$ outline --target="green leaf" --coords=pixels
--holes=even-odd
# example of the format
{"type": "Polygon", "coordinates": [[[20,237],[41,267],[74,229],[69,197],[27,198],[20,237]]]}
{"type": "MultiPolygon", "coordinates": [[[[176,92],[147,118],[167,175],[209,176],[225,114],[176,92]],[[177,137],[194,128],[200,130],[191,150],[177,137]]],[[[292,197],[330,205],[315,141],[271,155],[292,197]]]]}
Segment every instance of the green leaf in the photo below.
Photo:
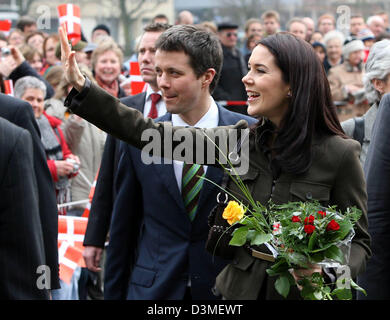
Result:
{"type": "Polygon", "coordinates": [[[351,279],[350,278],[350,283],[352,288],[363,293],[366,297],[367,295],[366,291],[357,284],[351,279]]]}
{"type": "Polygon", "coordinates": [[[290,290],[290,282],[289,278],[286,274],[282,274],[275,282],[275,288],[277,292],[285,298],[287,298],[288,295],[290,290]]]}
{"type": "Polygon", "coordinates": [[[266,271],[270,276],[286,273],[290,267],[287,262],[284,258],[278,258],[274,264],[268,269],[266,271]]]}
{"type": "Polygon", "coordinates": [[[347,220],[343,220],[345,221],[336,221],[339,223],[340,227],[340,229],[336,232],[338,233],[341,240],[343,240],[353,228],[353,226],[351,222],[347,220]]]}
{"type": "Polygon", "coordinates": [[[260,245],[269,241],[272,239],[272,235],[270,234],[263,234],[257,233],[255,237],[251,240],[251,245],[260,245]]]}
{"type": "Polygon", "coordinates": [[[332,291],[331,295],[335,296],[340,300],[351,300],[352,298],[352,294],[350,289],[344,288],[338,288],[332,291]]]}
{"type": "Polygon", "coordinates": [[[310,237],[309,241],[308,246],[309,251],[312,251],[314,247],[317,242],[318,236],[318,234],[315,230],[310,237]]]}
{"type": "Polygon", "coordinates": [[[312,285],[310,281],[306,278],[303,279],[298,281],[298,284],[302,286],[301,295],[305,300],[313,300],[317,299],[314,297],[315,288],[312,285]]]}
{"type": "Polygon", "coordinates": [[[308,258],[304,255],[300,253],[296,252],[292,252],[294,253],[288,253],[288,255],[287,256],[290,263],[301,267],[307,267],[308,263],[308,258]]]}
{"type": "Polygon", "coordinates": [[[323,252],[319,252],[315,254],[310,256],[310,262],[312,263],[316,263],[320,262],[324,260],[324,254],[323,252]]]}
{"type": "Polygon", "coordinates": [[[344,256],[343,252],[337,247],[338,246],[332,245],[325,251],[325,257],[331,259],[332,259],[341,263],[344,263],[344,256]]]}
{"type": "Polygon", "coordinates": [[[247,237],[249,229],[248,227],[239,227],[241,228],[237,228],[233,233],[233,236],[229,243],[229,245],[236,246],[243,246],[246,242],[247,237]]]}
{"type": "Polygon", "coordinates": [[[314,291],[314,292],[313,294],[316,300],[323,300],[323,293],[320,291],[314,291]]]}

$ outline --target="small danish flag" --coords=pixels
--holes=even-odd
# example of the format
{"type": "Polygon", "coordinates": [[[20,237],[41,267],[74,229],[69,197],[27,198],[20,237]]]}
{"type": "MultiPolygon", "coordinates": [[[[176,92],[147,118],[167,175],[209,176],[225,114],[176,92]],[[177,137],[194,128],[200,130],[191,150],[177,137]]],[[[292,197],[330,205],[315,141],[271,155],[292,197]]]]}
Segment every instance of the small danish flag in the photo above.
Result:
{"type": "Polygon", "coordinates": [[[147,85],[143,80],[141,76],[140,68],[138,62],[134,61],[135,62],[130,62],[130,71],[131,91],[131,95],[135,95],[146,91],[147,89],[147,85]]]}
{"type": "Polygon", "coordinates": [[[80,7],[76,5],[68,3],[69,4],[62,4],[57,7],[59,18],[59,23],[61,26],[65,26],[68,36],[68,40],[74,45],[81,40],[81,24],[80,11],[80,7]]]}
{"type": "Polygon", "coordinates": [[[0,32],[2,32],[6,35],[4,36],[8,36],[10,32],[11,24],[12,26],[12,21],[7,19],[5,20],[0,20],[0,32]]]}
{"type": "Polygon", "coordinates": [[[85,267],[85,263],[82,254],[84,249],[83,244],[84,237],[87,225],[88,219],[83,217],[67,216],[59,216],[58,225],[58,250],[60,270],[59,274],[61,279],[67,283],[70,283],[73,274],[77,266],[85,267]]]}
{"type": "Polygon", "coordinates": [[[12,96],[14,96],[14,91],[13,84],[12,80],[3,80],[4,86],[4,94],[12,96]]]}

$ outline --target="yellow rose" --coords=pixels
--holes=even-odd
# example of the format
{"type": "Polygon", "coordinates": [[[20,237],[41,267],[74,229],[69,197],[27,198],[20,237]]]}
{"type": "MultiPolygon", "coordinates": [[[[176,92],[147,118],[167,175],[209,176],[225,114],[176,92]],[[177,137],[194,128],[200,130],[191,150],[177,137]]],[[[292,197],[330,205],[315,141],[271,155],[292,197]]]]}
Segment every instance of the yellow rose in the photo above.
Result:
{"type": "Polygon", "coordinates": [[[224,210],[222,217],[227,220],[227,222],[231,225],[240,220],[243,218],[245,211],[243,207],[235,201],[229,201],[228,205],[227,206],[224,210]]]}

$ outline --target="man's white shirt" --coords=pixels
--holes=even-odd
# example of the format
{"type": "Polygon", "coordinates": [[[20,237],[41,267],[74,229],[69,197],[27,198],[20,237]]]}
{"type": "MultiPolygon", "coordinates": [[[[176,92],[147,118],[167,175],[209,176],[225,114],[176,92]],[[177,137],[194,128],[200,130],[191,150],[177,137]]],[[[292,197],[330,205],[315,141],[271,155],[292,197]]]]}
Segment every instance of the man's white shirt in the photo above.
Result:
{"type": "MultiPolygon", "coordinates": [[[[192,127],[204,128],[213,128],[218,126],[219,120],[219,111],[214,99],[210,96],[210,107],[206,114],[192,127]]],[[[183,162],[174,160],[173,163],[174,171],[176,179],[180,191],[181,193],[183,162]]],[[[182,126],[191,127],[191,126],[184,121],[178,114],[172,114],[172,126],[182,126]]],[[[205,174],[207,170],[207,166],[203,166],[205,174]]]]}

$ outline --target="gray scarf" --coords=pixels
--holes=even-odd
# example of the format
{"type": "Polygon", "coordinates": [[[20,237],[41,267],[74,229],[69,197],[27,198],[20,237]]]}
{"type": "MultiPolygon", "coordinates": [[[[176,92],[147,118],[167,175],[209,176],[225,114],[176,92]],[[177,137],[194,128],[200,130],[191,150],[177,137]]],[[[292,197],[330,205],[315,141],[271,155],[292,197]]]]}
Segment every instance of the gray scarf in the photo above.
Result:
{"type": "MultiPolygon", "coordinates": [[[[42,115],[42,116],[36,119],[41,132],[41,140],[45,149],[48,160],[63,160],[63,154],[61,146],[57,138],[56,134],[54,130],[57,130],[52,128],[46,116],[42,115]]],[[[60,204],[70,202],[70,182],[67,176],[63,177],[58,176],[58,182],[55,182],[55,187],[57,191],[57,204],[60,204]]],[[[60,214],[65,214],[65,209],[60,209],[60,214]]]]}

